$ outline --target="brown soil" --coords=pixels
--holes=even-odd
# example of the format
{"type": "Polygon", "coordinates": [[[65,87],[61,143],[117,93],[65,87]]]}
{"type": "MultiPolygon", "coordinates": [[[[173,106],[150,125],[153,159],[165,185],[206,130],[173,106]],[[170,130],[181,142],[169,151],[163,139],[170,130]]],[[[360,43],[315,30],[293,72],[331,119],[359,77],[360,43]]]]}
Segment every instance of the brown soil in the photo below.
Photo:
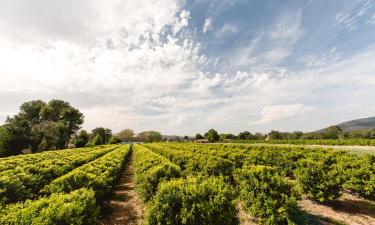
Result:
{"type": "Polygon", "coordinates": [[[375,202],[365,200],[355,196],[348,193],[344,193],[340,199],[328,204],[320,204],[307,199],[300,201],[300,206],[309,213],[313,215],[331,218],[342,223],[350,225],[375,225],[375,202]]]}
{"type": "Polygon", "coordinates": [[[101,225],[142,225],[142,217],[144,209],[143,205],[136,191],[135,186],[135,182],[133,166],[133,156],[132,152],[126,164],[118,183],[115,187],[112,200],[106,204],[109,208],[110,213],[103,218],[100,222],[101,225]]]}

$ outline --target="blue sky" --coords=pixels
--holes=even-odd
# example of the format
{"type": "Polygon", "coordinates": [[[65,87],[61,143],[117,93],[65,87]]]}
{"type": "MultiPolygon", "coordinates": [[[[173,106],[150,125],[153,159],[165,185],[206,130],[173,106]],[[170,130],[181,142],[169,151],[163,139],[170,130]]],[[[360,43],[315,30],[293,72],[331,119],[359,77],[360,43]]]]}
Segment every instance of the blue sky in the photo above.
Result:
{"type": "Polygon", "coordinates": [[[375,1],[367,0],[254,1],[246,0],[205,0],[185,1],[181,0],[137,1],[114,0],[104,3],[99,0],[33,0],[4,0],[0,9],[0,121],[4,121],[6,116],[15,114],[22,102],[34,99],[48,100],[54,98],[62,99],[70,102],[85,114],[84,128],[89,130],[98,126],[108,127],[115,131],[131,127],[137,132],[152,129],[168,134],[194,134],[214,127],[220,131],[237,133],[244,130],[265,132],[275,129],[289,131],[299,130],[306,131],[316,130],[329,125],[356,118],[375,116],[375,104],[372,95],[375,85],[375,1]]]}

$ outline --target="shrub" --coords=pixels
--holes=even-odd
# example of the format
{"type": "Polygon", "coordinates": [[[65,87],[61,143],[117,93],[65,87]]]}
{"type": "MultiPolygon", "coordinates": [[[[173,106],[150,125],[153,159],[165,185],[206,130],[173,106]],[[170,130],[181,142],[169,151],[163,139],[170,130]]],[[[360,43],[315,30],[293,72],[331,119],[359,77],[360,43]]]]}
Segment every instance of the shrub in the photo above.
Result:
{"type": "Polygon", "coordinates": [[[80,189],[67,194],[54,194],[49,197],[42,198],[34,201],[28,200],[24,203],[11,204],[3,209],[0,209],[0,224],[17,225],[42,225],[69,224],[86,225],[96,224],[98,215],[98,209],[96,204],[94,191],[86,189],[80,189]]]}
{"type": "Polygon", "coordinates": [[[238,224],[237,213],[234,201],[234,195],[232,189],[224,183],[221,179],[215,178],[188,178],[186,179],[179,179],[168,182],[161,183],[161,184],[155,196],[150,203],[149,213],[147,217],[147,224],[150,225],[211,225],[233,225],[238,224]]]}
{"type": "Polygon", "coordinates": [[[135,157],[135,172],[136,176],[137,190],[142,198],[143,200],[147,201],[154,195],[157,190],[158,186],[160,182],[169,180],[180,176],[180,170],[178,166],[172,163],[167,159],[148,150],[142,146],[137,145],[134,147],[135,157]]]}
{"type": "Polygon", "coordinates": [[[309,158],[300,160],[298,164],[298,167],[295,172],[296,177],[299,184],[303,193],[307,195],[307,197],[320,202],[325,202],[334,200],[340,197],[343,181],[343,175],[341,169],[337,168],[334,154],[318,154],[312,154],[309,158]]]}
{"type": "Polygon", "coordinates": [[[250,166],[237,171],[235,178],[239,185],[240,199],[244,205],[245,208],[248,213],[256,217],[257,221],[263,224],[288,224],[290,217],[297,207],[297,195],[291,183],[287,181],[278,174],[276,168],[257,165],[259,166],[250,166]]]}
{"type": "Polygon", "coordinates": [[[339,163],[340,169],[344,171],[345,178],[345,182],[343,185],[343,187],[358,194],[363,197],[373,200],[375,200],[375,156],[367,155],[361,157],[353,155],[349,155],[342,159],[339,163]]]}

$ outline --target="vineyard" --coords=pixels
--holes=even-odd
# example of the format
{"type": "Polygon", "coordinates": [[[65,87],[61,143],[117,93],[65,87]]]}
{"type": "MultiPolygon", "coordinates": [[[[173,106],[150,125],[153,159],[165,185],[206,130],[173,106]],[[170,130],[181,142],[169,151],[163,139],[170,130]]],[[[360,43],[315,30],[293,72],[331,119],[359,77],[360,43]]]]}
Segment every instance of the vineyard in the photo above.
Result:
{"type": "Polygon", "coordinates": [[[349,146],[375,146],[375,139],[290,139],[286,139],[284,140],[230,140],[230,142],[245,143],[258,143],[279,144],[286,144],[305,145],[328,145],[349,146]]]}
{"type": "MultiPolygon", "coordinates": [[[[44,152],[30,155],[0,158],[0,224],[98,224],[107,212],[104,207],[111,198],[114,188],[130,159],[134,169],[135,188],[145,208],[143,223],[149,225],[197,225],[228,225],[243,224],[243,214],[249,217],[252,224],[341,224],[331,219],[318,217],[308,214],[301,205],[302,201],[310,200],[321,206],[336,201],[347,191],[372,205],[375,198],[375,155],[355,155],[344,152],[324,149],[312,149],[294,146],[283,147],[277,146],[254,146],[234,144],[219,144],[211,145],[188,143],[153,143],[149,144],[123,145],[106,145],[96,147],[44,152]]],[[[364,224],[374,224],[374,217],[370,217],[364,224]]]]}

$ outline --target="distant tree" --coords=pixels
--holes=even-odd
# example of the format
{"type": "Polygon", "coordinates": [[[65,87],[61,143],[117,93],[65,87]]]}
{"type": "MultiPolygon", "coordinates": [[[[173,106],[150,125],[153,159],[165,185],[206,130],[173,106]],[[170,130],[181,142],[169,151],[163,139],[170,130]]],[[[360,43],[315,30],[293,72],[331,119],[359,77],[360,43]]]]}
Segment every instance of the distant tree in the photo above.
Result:
{"type": "Polygon", "coordinates": [[[109,141],[109,144],[116,144],[121,143],[121,139],[117,136],[112,136],[109,141]]]}
{"type": "Polygon", "coordinates": [[[98,134],[95,134],[97,135],[93,138],[92,143],[93,146],[96,146],[100,145],[105,144],[103,137],[98,134]]]}
{"type": "Polygon", "coordinates": [[[75,142],[75,147],[77,147],[77,148],[86,146],[86,145],[88,142],[90,137],[87,131],[85,130],[81,130],[76,137],[75,142]]]}
{"type": "Polygon", "coordinates": [[[240,132],[238,136],[239,139],[244,140],[249,140],[254,139],[254,135],[252,134],[248,131],[243,131],[245,132],[240,132]]]}
{"type": "Polygon", "coordinates": [[[189,138],[186,134],[184,137],[184,140],[189,140],[189,138]]]}
{"type": "Polygon", "coordinates": [[[205,133],[205,138],[208,139],[209,142],[215,142],[220,140],[220,137],[217,131],[213,129],[210,129],[209,131],[205,133]]]}
{"type": "Polygon", "coordinates": [[[280,132],[278,131],[271,130],[273,131],[269,132],[267,136],[268,136],[269,140],[275,140],[282,139],[282,136],[280,132]]]}
{"type": "Polygon", "coordinates": [[[343,130],[338,126],[331,126],[325,129],[325,137],[328,139],[336,139],[343,138],[343,130]]]}
{"type": "Polygon", "coordinates": [[[112,131],[110,129],[101,127],[96,127],[98,128],[93,129],[91,133],[91,137],[93,141],[96,137],[96,136],[100,136],[101,143],[99,144],[104,144],[108,143],[112,135],[112,131]]]}
{"type": "Polygon", "coordinates": [[[235,139],[235,135],[231,134],[220,134],[220,140],[223,141],[228,139],[232,139],[230,140],[235,139]]]}
{"type": "Polygon", "coordinates": [[[119,137],[122,141],[132,141],[134,138],[134,131],[131,129],[125,129],[121,131],[120,130],[119,137]]]}
{"type": "Polygon", "coordinates": [[[163,140],[162,136],[159,132],[155,131],[145,131],[143,132],[142,132],[137,135],[137,139],[140,141],[145,142],[158,142],[163,140]]]}
{"type": "Polygon", "coordinates": [[[258,140],[262,140],[265,139],[265,135],[261,133],[255,133],[254,138],[254,139],[258,140]]]}
{"type": "Polygon", "coordinates": [[[0,157],[4,157],[10,155],[11,155],[10,143],[11,137],[10,133],[4,127],[0,126],[0,157]]]}
{"type": "Polygon", "coordinates": [[[204,138],[201,134],[200,134],[199,133],[195,135],[195,140],[205,139],[204,138]]]}

